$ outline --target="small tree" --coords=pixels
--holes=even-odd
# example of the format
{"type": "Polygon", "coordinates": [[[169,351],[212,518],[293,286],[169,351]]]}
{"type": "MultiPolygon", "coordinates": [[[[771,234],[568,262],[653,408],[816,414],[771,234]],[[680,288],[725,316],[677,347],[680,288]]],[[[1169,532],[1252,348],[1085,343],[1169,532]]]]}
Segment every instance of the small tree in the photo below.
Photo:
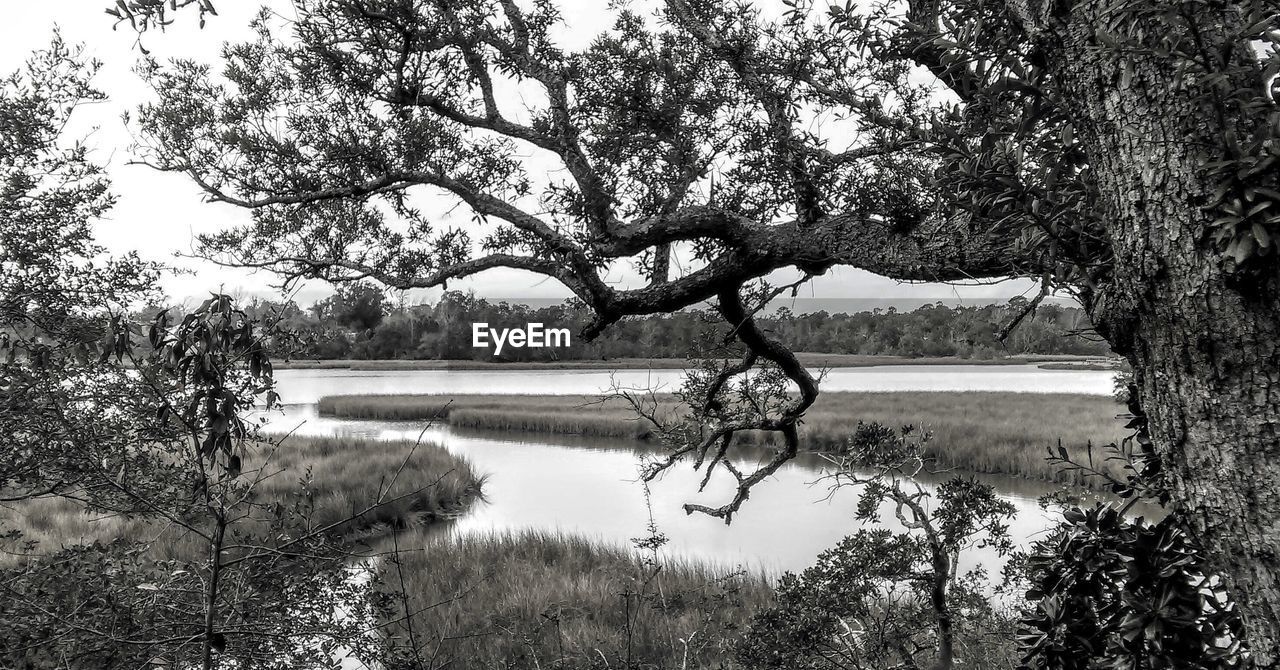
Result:
{"type": "Polygon", "coordinates": [[[0,499],[13,499],[80,488],[86,476],[84,452],[119,451],[140,408],[127,399],[140,395],[136,382],[106,362],[105,355],[116,347],[119,334],[107,327],[132,305],[153,298],[157,269],[132,255],[106,260],[92,233],[93,223],[115,203],[102,167],[93,161],[88,148],[63,132],[74,111],[104,98],[90,83],[99,66],[55,34],[49,47],[32,55],[23,68],[0,79],[0,499]],[[116,412],[104,413],[95,408],[117,399],[116,412]]]}
{"type": "Polygon", "coordinates": [[[814,566],[797,575],[787,573],[778,584],[777,605],[757,615],[738,650],[740,660],[751,668],[892,668],[1010,667],[1016,655],[1012,641],[1015,618],[985,596],[990,588],[981,569],[959,574],[960,553],[974,547],[991,547],[1001,557],[1013,548],[1004,523],[1016,513],[1011,504],[998,498],[992,487],[960,476],[947,479],[932,492],[912,478],[926,472],[920,449],[929,436],[919,434],[909,426],[897,431],[873,423],[860,424],[845,453],[831,458],[836,469],[830,476],[836,488],[851,485],[861,487],[856,519],[861,522],[880,522],[883,507],[889,507],[903,530],[859,530],[819,556],[814,566]]]}

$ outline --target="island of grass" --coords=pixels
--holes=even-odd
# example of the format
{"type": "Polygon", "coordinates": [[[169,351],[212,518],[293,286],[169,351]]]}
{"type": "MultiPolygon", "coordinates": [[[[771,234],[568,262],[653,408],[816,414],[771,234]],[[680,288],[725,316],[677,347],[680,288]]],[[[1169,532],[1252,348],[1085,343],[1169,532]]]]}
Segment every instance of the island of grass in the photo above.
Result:
{"type": "MultiPolygon", "coordinates": [[[[806,415],[801,431],[802,444],[807,450],[821,452],[837,449],[853,434],[860,420],[892,426],[913,424],[933,433],[927,451],[940,467],[1050,481],[1080,483],[1079,472],[1068,472],[1046,460],[1046,450],[1062,446],[1075,458],[1088,460],[1091,447],[1099,467],[1113,467],[1097,447],[1120,440],[1127,432],[1116,418],[1124,409],[1108,396],[995,392],[824,392],[806,415]]],[[[621,400],[588,395],[370,395],[328,396],[319,400],[320,414],[345,418],[387,420],[439,420],[463,428],[647,440],[653,438],[653,426],[640,418],[621,400]]],[[[680,408],[672,395],[659,395],[659,413],[670,416],[680,408]]],[[[742,434],[743,442],[759,444],[775,437],[771,433],[742,434]]]]}
{"type": "MultiPolygon", "coordinates": [[[[351,542],[372,539],[395,530],[434,523],[461,514],[482,493],[483,477],[464,459],[437,445],[349,438],[291,436],[274,446],[263,442],[250,447],[245,472],[250,477],[264,476],[255,489],[262,503],[305,504],[311,525],[318,528],[329,527],[332,538],[351,542]]],[[[0,527],[22,533],[0,547],[0,569],[38,558],[63,547],[134,538],[157,539],[150,544],[157,558],[189,559],[196,544],[188,530],[151,519],[85,511],[84,504],[74,498],[50,496],[22,501],[0,507],[0,527]],[[34,541],[33,550],[18,548],[34,541]]],[[[257,530],[258,521],[246,520],[247,531],[257,530]]]]}

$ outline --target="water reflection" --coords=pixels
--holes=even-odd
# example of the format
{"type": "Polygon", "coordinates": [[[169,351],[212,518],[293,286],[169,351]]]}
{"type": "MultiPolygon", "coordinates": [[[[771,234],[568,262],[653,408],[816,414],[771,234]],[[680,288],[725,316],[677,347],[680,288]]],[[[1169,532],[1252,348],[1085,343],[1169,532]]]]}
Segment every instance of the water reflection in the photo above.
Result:
{"type": "MultiPolygon", "coordinates": [[[[455,429],[442,425],[425,429],[425,423],[349,420],[318,416],[315,405],[288,406],[284,414],[273,417],[270,430],[306,435],[343,435],[379,439],[416,439],[420,436],[468,459],[479,472],[487,474],[486,499],[458,520],[438,530],[462,537],[470,533],[533,529],[572,533],[620,544],[645,535],[649,516],[643,489],[636,475],[639,461],[658,452],[651,446],[639,442],[455,429]]],[[[696,493],[701,475],[686,466],[673,469],[651,486],[652,513],[662,532],[671,538],[666,550],[670,556],[697,558],[723,565],[772,572],[804,569],[816,555],[859,527],[854,518],[858,491],[846,488],[829,497],[825,484],[817,483],[826,462],[815,454],[803,454],[756,488],[731,526],[702,514],[686,515],[681,506],[688,501],[718,506],[730,498],[733,481],[715,478],[704,493],[696,493]]],[[[1036,499],[1057,487],[1021,479],[977,475],[1017,507],[1018,513],[1010,525],[1010,534],[1022,545],[1038,537],[1052,524],[1052,517],[1040,509],[1036,499]]],[[[962,571],[981,563],[993,572],[1002,563],[993,555],[977,549],[966,554],[962,571]]],[[[749,468],[764,453],[741,452],[738,465],[749,468]]],[[[882,524],[891,529],[901,529],[890,508],[885,508],[882,524]]],[[[926,489],[934,489],[941,477],[922,478],[926,489]]]]}

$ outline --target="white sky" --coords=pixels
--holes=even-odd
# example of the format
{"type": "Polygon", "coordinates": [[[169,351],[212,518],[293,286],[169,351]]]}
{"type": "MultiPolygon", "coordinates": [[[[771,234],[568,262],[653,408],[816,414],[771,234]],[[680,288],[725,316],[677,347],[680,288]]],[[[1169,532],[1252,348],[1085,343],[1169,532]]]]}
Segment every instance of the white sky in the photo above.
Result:
{"type": "MultiPolygon", "coordinates": [[[[7,1],[0,24],[0,71],[8,73],[20,66],[30,52],[46,46],[56,25],[70,44],[83,43],[89,55],[104,62],[95,84],[111,98],[107,103],[80,109],[74,123],[96,149],[98,161],[107,162],[119,202],[108,219],[98,225],[98,239],[112,252],[136,250],[146,257],[185,269],[186,273],[164,278],[162,287],[171,298],[181,302],[220,288],[237,294],[273,297],[275,277],[269,273],[223,268],[204,261],[176,257],[175,253],[191,249],[192,235],[246,222],[249,214],[234,206],[203,203],[199,190],[181,175],[159,173],[145,167],[127,165],[131,137],[120,115],[148,98],[149,90],[132,71],[140,55],[134,47],[135,35],[126,25],[113,32],[112,18],[103,13],[109,0],[47,0],[23,2],[7,1]]],[[[182,17],[165,33],[146,34],[143,44],[159,59],[181,57],[216,63],[223,42],[249,39],[248,23],[261,5],[267,4],[286,17],[294,14],[290,0],[220,0],[215,3],[220,15],[209,19],[204,31],[197,28],[194,13],[182,17]]],[[[1025,293],[1033,286],[1025,281],[976,286],[900,283],[850,268],[837,268],[807,286],[801,296],[825,299],[933,299],[987,302],[1025,293]]],[[[450,289],[474,289],[478,296],[497,299],[556,298],[570,295],[554,281],[513,270],[493,270],[463,282],[451,283],[450,289]]],[[[569,25],[565,39],[584,41],[610,24],[604,0],[561,0],[569,25]]],[[[304,304],[329,294],[328,286],[316,284],[305,287],[295,297],[304,304]]],[[[619,271],[612,279],[624,285],[635,283],[635,276],[619,271]]],[[[413,295],[413,301],[434,296],[413,295]]]]}

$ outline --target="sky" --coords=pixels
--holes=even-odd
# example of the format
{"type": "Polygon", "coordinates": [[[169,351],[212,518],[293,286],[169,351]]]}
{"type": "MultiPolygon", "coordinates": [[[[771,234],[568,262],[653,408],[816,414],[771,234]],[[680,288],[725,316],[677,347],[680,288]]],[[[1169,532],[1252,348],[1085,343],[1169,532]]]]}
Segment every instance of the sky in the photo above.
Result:
{"type": "MultiPolygon", "coordinates": [[[[220,267],[200,259],[190,258],[193,236],[248,222],[248,212],[234,206],[204,202],[200,191],[182,175],[160,173],[144,166],[130,165],[131,130],[121,115],[149,99],[150,90],[133,71],[141,55],[135,46],[136,34],[127,26],[112,30],[113,19],[103,12],[109,0],[45,0],[41,2],[7,3],[0,26],[0,71],[7,73],[18,68],[32,51],[47,46],[55,26],[69,43],[84,45],[88,55],[104,63],[95,84],[110,100],[78,110],[71,133],[86,138],[98,161],[106,164],[119,202],[108,217],[97,225],[98,239],[112,254],[135,250],[147,258],[169,264],[179,270],[162,279],[162,289],[175,303],[199,299],[215,289],[246,297],[278,298],[277,277],[267,272],[220,267]]],[[[819,300],[827,309],[847,299],[852,306],[875,302],[914,304],[941,300],[953,303],[980,304],[1034,292],[1035,286],[1027,280],[975,285],[905,284],[850,268],[836,268],[805,286],[799,297],[819,300]]],[[[250,38],[248,23],[264,3],[285,18],[294,15],[291,0],[221,0],[215,3],[219,13],[200,30],[193,14],[183,16],[165,32],[144,35],[143,44],[157,59],[188,58],[216,64],[222,44],[250,38]]],[[[570,293],[552,279],[501,268],[450,285],[450,289],[472,290],[480,297],[511,300],[563,298],[570,293]]],[[[561,0],[569,24],[562,33],[565,42],[586,39],[609,26],[608,4],[600,0],[561,0]]],[[[310,283],[291,296],[304,305],[328,295],[333,289],[321,283],[310,283]]],[[[631,270],[619,269],[608,279],[623,287],[640,281],[631,270]]],[[[408,297],[411,303],[433,299],[437,292],[418,292],[408,297]]]]}

